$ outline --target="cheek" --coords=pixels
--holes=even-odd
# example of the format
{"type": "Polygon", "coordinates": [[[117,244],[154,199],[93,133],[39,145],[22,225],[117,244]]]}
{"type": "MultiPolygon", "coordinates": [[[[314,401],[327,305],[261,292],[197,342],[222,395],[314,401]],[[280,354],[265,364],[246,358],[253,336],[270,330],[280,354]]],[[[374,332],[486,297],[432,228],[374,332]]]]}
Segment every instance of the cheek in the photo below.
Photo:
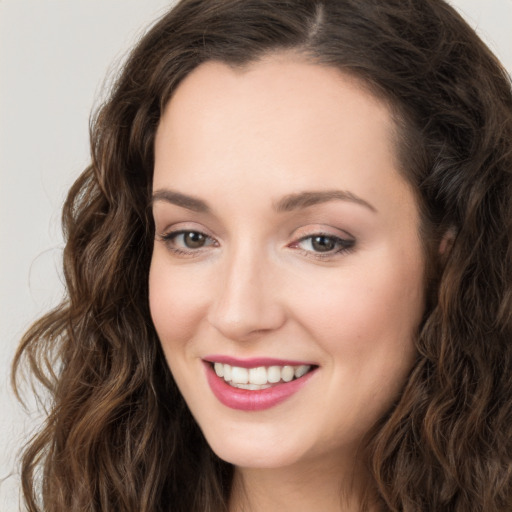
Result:
{"type": "Polygon", "coordinates": [[[424,311],[422,265],[418,262],[405,269],[400,265],[386,265],[382,263],[371,266],[365,266],[360,269],[355,268],[332,280],[328,288],[316,289],[311,286],[309,295],[297,298],[297,318],[301,319],[302,325],[313,337],[325,355],[327,363],[325,367],[329,376],[326,396],[331,397],[331,424],[334,439],[339,424],[350,424],[354,430],[354,437],[361,435],[387,410],[402,388],[416,358],[414,339],[424,311]]]}
{"type": "Polygon", "coordinates": [[[365,262],[337,274],[333,273],[328,283],[324,280],[312,281],[297,289],[294,296],[296,316],[303,325],[333,357],[352,357],[367,361],[368,353],[372,354],[400,353],[403,349],[409,352],[424,311],[423,268],[420,256],[396,263],[397,258],[384,255],[380,258],[371,258],[371,262],[365,262]]]}
{"type": "Polygon", "coordinates": [[[165,265],[165,259],[157,255],[153,257],[149,274],[149,300],[151,316],[165,352],[171,344],[175,346],[185,343],[190,337],[199,324],[203,315],[205,296],[204,280],[199,279],[183,268],[172,271],[169,265],[165,265]]]}

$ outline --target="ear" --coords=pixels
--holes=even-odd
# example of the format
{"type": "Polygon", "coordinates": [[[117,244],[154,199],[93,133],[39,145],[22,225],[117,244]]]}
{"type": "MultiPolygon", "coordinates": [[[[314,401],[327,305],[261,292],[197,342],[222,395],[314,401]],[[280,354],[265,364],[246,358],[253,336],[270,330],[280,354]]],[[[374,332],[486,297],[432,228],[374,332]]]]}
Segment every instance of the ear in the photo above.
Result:
{"type": "Polygon", "coordinates": [[[443,257],[446,258],[449,254],[453,246],[456,236],[456,230],[453,226],[446,231],[441,239],[438,250],[439,254],[443,257]]]}

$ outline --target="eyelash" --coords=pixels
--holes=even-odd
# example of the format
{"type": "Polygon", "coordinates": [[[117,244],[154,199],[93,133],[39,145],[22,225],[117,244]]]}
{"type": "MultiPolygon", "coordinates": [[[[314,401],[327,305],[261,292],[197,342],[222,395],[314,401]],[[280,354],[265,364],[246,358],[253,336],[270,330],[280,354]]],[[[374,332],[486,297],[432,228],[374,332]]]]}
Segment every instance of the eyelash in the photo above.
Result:
{"type": "MultiPolygon", "coordinates": [[[[303,237],[287,246],[299,250],[308,257],[312,257],[318,259],[328,259],[334,256],[350,252],[354,247],[355,243],[355,239],[346,239],[327,233],[318,232],[303,237]],[[323,238],[333,242],[337,248],[336,250],[330,250],[324,252],[304,249],[299,246],[304,242],[311,239],[311,245],[314,239],[323,238]]],[[[160,240],[165,243],[171,252],[179,256],[190,256],[192,257],[202,251],[203,248],[211,246],[218,246],[218,243],[210,236],[200,231],[192,230],[180,230],[160,235],[160,240]],[[184,248],[184,242],[180,248],[175,244],[178,237],[190,234],[204,236],[207,244],[197,248],[184,248]]]]}
{"type": "Polygon", "coordinates": [[[172,232],[164,234],[160,236],[161,241],[165,243],[169,250],[175,254],[181,256],[193,256],[206,246],[202,246],[196,249],[190,248],[185,248],[184,244],[182,244],[183,249],[177,246],[175,241],[179,236],[183,236],[189,234],[202,235],[207,241],[211,241],[214,243],[208,243],[206,247],[210,246],[214,246],[218,245],[214,239],[206,234],[196,230],[180,230],[172,232]]]}
{"type": "Polygon", "coordinates": [[[346,239],[327,233],[320,232],[302,237],[297,241],[292,243],[289,247],[296,248],[300,250],[309,257],[313,257],[319,259],[327,259],[334,256],[350,252],[354,247],[355,243],[355,239],[346,239]],[[310,244],[314,244],[313,239],[323,238],[327,239],[335,244],[336,250],[324,251],[326,252],[302,249],[298,246],[305,241],[310,240],[310,244]]]}

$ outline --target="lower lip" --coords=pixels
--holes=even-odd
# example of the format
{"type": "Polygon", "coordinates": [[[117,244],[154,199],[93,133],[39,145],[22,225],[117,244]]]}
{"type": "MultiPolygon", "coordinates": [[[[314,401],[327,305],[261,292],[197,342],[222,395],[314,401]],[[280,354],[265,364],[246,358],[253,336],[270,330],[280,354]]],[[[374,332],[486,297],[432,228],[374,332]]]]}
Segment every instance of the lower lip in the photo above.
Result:
{"type": "Polygon", "coordinates": [[[286,383],[280,383],[265,389],[259,390],[247,390],[234,387],[226,383],[223,379],[218,377],[215,372],[210,363],[205,362],[206,373],[209,386],[217,399],[224,405],[230,408],[245,411],[259,411],[271,408],[279,404],[292,396],[300,390],[309,380],[316,371],[316,368],[299,378],[286,383]]]}

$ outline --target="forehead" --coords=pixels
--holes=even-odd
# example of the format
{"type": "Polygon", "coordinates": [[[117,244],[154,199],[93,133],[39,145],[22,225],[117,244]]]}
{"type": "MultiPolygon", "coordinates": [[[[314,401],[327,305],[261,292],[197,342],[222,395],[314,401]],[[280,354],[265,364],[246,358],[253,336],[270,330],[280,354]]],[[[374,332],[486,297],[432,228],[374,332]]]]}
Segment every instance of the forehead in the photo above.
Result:
{"type": "MultiPolygon", "coordinates": [[[[172,118],[201,113],[204,125],[215,111],[225,119],[235,111],[249,114],[259,113],[277,116],[280,110],[288,109],[288,116],[293,110],[297,117],[314,108],[331,110],[336,104],[340,105],[341,96],[347,97],[362,114],[371,109],[373,116],[389,122],[390,131],[394,128],[388,106],[385,101],[371,92],[370,86],[352,74],[343,72],[336,68],[312,62],[300,55],[293,52],[273,54],[242,67],[235,67],[219,61],[209,61],[202,64],[185,77],[178,87],[164,112],[161,124],[166,124],[171,115],[166,115],[169,110],[173,111],[172,118]]],[[[333,119],[339,111],[335,108],[332,112],[333,119]]]]}
{"type": "Polygon", "coordinates": [[[230,187],[234,195],[242,196],[250,191],[252,199],[258,192],[275,197],[303,190],[342,188],[358,195],[392,192],[396,183],[403,187],[403,179],[398,175],[394,139],[395,125],[388,105],[371,93],[357,79],[334,68],[311,63],[285,54],[271,56],[238,70],[220,62],[207,62],[195,69],[179,86],[164,112],[156,135],[154,189],[165,187],[193,189],[207,195],[221,187],[230,187]]]}

